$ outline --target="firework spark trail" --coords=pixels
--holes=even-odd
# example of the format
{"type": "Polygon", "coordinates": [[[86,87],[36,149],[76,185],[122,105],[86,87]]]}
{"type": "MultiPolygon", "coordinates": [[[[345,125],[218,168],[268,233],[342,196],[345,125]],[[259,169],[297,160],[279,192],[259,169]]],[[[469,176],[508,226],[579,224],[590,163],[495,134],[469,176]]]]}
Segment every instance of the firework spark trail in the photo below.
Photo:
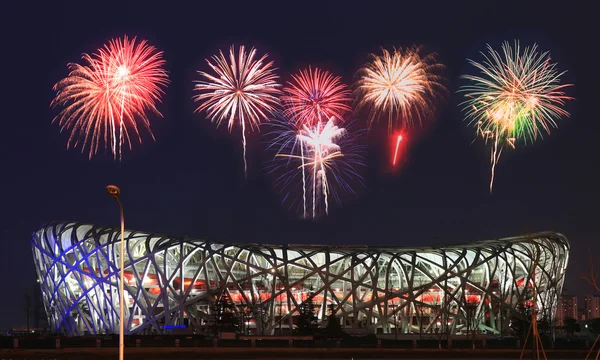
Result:
{"type": "Polygon", "coordinates": [[[119,118],[119,156],[121,160],[122,149],[123,139],[124,119],[123,114],[124,116],[124,109],[125,97],[123,93],[121,96],[121,110],[119,118]]]}
{"type": "Polygon", "coordinates": [[[351,97],[351,93],[347,86],[341,83],[341,78],[337,77],[326,71],[316,68],[313,70],[310,66],[307,70],[301,70],[296,74],[292,76],[293,81],[289,82],[284,89],[284,96],[282,96],[282,101],[284,105],[284,115],[292,121],[304,124],[313,125],[318,122],[326,121],[332,117],[339,119],[344,119],[344,114],[350,110],[351,97]]]}
{"type": "Polygon", "coordinates": [[[162,57],[163,53],[148,45],[146,41],[136,41],[135,37],[129,40],[127,36],[110,41],[93,55],[82,54],[84,64],[68,63],[69,75],[54,85],[54,89],[57,93],[51,104],[52,107],[65,106],[52,122],[58,122],[62,130],[70,130],[71,134],[67,143],[67,148],[76,147],[81,143],[83,152],[89,146],[89,158],[96,154],[101,140],[105,142],[105,149],[110,144],[114,158],[122,159],[122,145],[126,142],[132,148],[128,127],[137,135],[138,141],[142,142],[138,127],[142,125],[154,139],[146,112],[149,110],[162,117],[155,105],[164,93],[163,88],[169,84],[167,73],[164,69],[165,62],[162,57]]]}
{"type": "Polygon", "coordinates": [[[568,117],[569,113],[563,109],[566,101],[572,99],[563,91],[572,84],[560,84],[560,78],[566,72],[559,72],[556,63],[552,63],[548,52],[539,53],[536,45],[522,49],[516,40],[513,48],[507,41],[503,44],[501,54],[488,45],[488,54],[482,53],[484,60],[481,64],[469,59],[469,63],[480,71],[480,75],[462,75],[469,83],[460,88],[466,99],[462,104],[469,125],[476,125],[477,134],[487,142],[492,140],[490,192],[492,192],[496,171],[496,167],[505,144],[515,149],[516,142],[533,142],[544,133],[550,134],[550,129],[557,126],[556,122],[563,117],[568,117]]]}
{"type": "MultiPolygon", "coordinates": [[[[305,131],[323,131],[327,126],[324,121],[332,118],[343,119],[344,114],[350,110],[351,94],[346,85],[342,84],[339,78],[326,71],[316,68],[309,68],[292,75],[292,79],[284,89],[282,100],[284,107],[284,116],[297,125],[300,132],[305,131]]],[[[319,170],[318,166],[312,166],[312,213],[314,218],[316,214],[317,194],[315,190],[318,182],[323,190],[326,212],[328,212],[328,196],[326,174],[324,167],[319,170]]],[[[301,146],[303,186],[303,199],[305,208],[308,200],[306,196],[306,167],[305,146],[301,146]]],[[[307,151],[313,156],[312,163],[317,164],[322,154],[321,148],[317,148],[313,151],[307,151]]]]}
{"type": "Polygon", "coordinates": [[[309,166],[313,169],[313,180],[312,191],[313,195],[312,210],[312,215],[313,219],[317,217],[316,208],[316,199],[318,190],[322,193],[325,209],[325,214],[328,215],[329,208],[328,197],[327,173],[325,168],[326,164],[343,155],[339,146],[334,141],[345,135],[345,129],[336,126],[333,118],[323,127],[319,121],[314,127],[310,128],[304,123],[297,137],[301,147],[306,149],[308,154],[312,154],[312,156],[302,157],[302,168],[309,166]]]}
{"type": "Polygon", "coordinates": [[[231,45],[228,60],[222,51],[206,62],[212,70],[213,74],[201,71],[197,72],[202,76],[204,80],[196,81],[195,90],[201,93],[194,96],[194,101],[202,102],[195,111],[200,112],[207,110],[207,117],[219,126],[223,120],[227,120],[230,133],[237,120],[241,128],[245,174],[247,175],[246,145],[246,129],[249,124],[251,130],[259,130],[259,124],[275,112],[279,104],[280,86],[277,82],[278,77],[275,72],[272,61],[266,63],[268,55],[266,54],[256,60],[256,49],[252,48],[248,53],[244,46],[240,46],[236,57],[235,47],[231,45]]]}
{"type": "MultiPolygon", "coordinates": [[[[490,153],[491,168],[490,187],[490,194],[492,191],[493,185],[495,177],[495,172],[496,166],[498,162],[503,149],[502,147],[498,147],[499,142],[494,140],[493,149],[490,153]]],[[[494,138],[498,140],[498,133],[496,133],[494,138]]]]}
{"type": "Polygon", "coordinates": [[[435,54],[422,55],[421,47],[413,47],[405,49],[395,49],[391,52],[382,49],[383,55],[371,54],[371,61],[360,70],[355,93],[358,99],[358,107],[369,109],[369,118],[371,125],[386,114],[388,118],[388,127],[390,132],[398,128],[408,128],[413,126],[415,122],[420,124],[432,117],[435,100],[445,97],[447,91],[443,83],[443,79],[439,74],[445,67],[437,62],[435,54]]]}
{"type": "Polygon", "coordinates": [[[297,136],[301,144],[301,149],[306,148],[308,154],[314,154],[310,157],[302,157],[302,167],[310,166],[313,170],[313,183],[312,187],[313,191],[313,220],[316,216],[316,201],[317,189],[320,189],[324,199],[325,212],[327,216],[329,208],[327,174],[325,167],[326,161],[331,161],[337,157],[343,155],[339,146],[334,141],[345,135],[345,129],[336,127],[333,116],[323,127],[320,121],[314,127],[309,128],[305,123],[297,136]]]}
{"type": "Polygon", "coordinates": [[[393,163],[394,167],[397,163],[397,160],[399,148],[400,144],[403,139],[402,135],[398,135],[397,137],[395,149],[393,160],[393,163]]]}
{"type": "Polygon", "coordinates": [[[303,217],[306,218],[307,216],[307,212],[306,183],[305,166],[304,157],[305,159],[304,152],[304,148],[305,147],[301,146],[300,147],[302,162],[301,167],[302,165],[302,180],[303,200],[303,217]]]}
{"type": "MultiPolygon", "coordinates": [[[[312,218],[314,219],[316,216],[316,204],[317,182],[317,175],[318,153],[318,148],[315,147],[312,152],[314,155],[312,166],[313,170],[313,182],[312,187],[313,191],[312,204],[312,218]]],[[[302,158],[302,164],[303,168],[306,167],[306,159],[302,158]]],[[[302,147],[307,147],[308,144],[301,144],[302,147]]],[[[312,153],[309,150],[308,153],[312,153]]],[[[318,124],[320,127],[320,122],[318,124]]]]}
{"type": "Polygon", "coordinates": [[[273,170],[286,169],[285,173],[278,178],[278,183],[286,193],[296,187],[293,182],[298,181],[298,185],[302,186],[302,206],[304,218],[310,217],[314,219],[329,213],[331,197],[339,204],[340,200],[339,191],[354,193],[352,182],[362,184],[362,180],[356,169],[364,165],[364,159],[358,153],[358,149],[351,134],[347,130],[336,125],[336,119],[332,118],[326,123],[317,123],[312,125],[293,123],[284,118],[272,120],[269,125],[275,128],[269,133],[275,137],[268,148],[276,150],[273,170]],[[309,214],[308,205],[311,209],[309,214]]]}

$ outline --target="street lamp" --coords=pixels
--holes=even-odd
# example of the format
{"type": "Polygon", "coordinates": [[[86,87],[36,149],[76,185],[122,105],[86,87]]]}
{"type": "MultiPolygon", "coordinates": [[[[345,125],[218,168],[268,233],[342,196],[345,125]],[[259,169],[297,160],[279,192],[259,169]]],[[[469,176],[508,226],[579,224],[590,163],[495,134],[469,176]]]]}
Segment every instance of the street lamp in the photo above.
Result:
{"type": "Polygon", "coordinates": [[[120,189],[116,186],[112,185],[108,185],[106,189],[109,195],[116,200],[119,207],[120,213],[121,232],[120,251],[120,275],[119,292],[120,296],[119,301],[120,314],[119,347],[119,360],[124,360],[124,321],[125,323],[124,314],[125,301],[124,290],[124,260],[125,256],[124,237],[124,217],[123,208],[119,198],[120,194],[120,189]]]}

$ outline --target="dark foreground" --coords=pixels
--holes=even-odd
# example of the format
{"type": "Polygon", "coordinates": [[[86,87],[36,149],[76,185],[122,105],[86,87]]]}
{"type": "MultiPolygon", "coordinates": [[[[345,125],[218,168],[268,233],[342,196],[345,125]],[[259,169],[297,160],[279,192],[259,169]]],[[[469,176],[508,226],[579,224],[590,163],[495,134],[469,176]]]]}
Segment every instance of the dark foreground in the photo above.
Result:
{"type": "MultiPolygon", "coordinates": [[[[180,360],[203,359],[300,359],[308,360],[321,359],[359,360],[364,359],[398,359],[405,360],[428,359],[495,359],[500,360],[519,359],[521,353],[520,350],[455,350],[407,349],[354,349],[350,348],[336,349],[310,348],[306,349],[274,348],[269,349],[263,348],[235,349],[237,348],[202,348],[196,349],[174,348],[127,348],[125,354],[126,360],[151,360],[176,359],[180,360]]],[[[100,360],[117,358],[118,353],[117,349],[98,348],[100,349],[69,349],[47,350],[0,350],[0,360],[100,360]]],[[[548,359],[584,359],[588,351],[572,350],[568,351],[560,350],[547,350],[546,354],[548,359]]],[[[527,351],[523,359],[533,359],[531,351],[527,351]]]]}

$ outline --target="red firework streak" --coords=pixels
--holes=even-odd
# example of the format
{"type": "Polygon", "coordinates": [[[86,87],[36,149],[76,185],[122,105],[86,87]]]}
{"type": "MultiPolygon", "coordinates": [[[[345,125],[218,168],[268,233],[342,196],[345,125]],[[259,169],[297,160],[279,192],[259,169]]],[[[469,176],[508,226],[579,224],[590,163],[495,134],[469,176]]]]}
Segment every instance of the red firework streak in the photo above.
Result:
{"type": "Polygon", "coordinates": [[[403,139],[403,136],[400,134],[396,135],[395,136],[396,140],[394,146],[395,149],[394,152],[392,164],[394,168],[397,165],[399,156],[400,145],[403,139]]]}

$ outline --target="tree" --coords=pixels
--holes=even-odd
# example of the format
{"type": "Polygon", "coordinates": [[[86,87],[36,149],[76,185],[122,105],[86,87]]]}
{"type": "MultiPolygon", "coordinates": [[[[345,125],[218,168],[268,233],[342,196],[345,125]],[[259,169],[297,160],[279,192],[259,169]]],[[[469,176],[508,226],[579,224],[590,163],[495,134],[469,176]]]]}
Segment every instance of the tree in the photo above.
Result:
{"type": "Polygon", "coordinates": [[[580,326],[576,319],[572,318],[567,318],[564,320],[564,324],[563,328],[568,335],[572,336],[575,332],[579,332],[580,330],[580,326]]]}
{"type": "MultiPolygon", "coordinates": [[[[420,300],[417,300],[418,296],[413,299],[414,314],[417,319],[417,323],[419,328],[419,336],[421,340],[424,332],[423,323],[425,312],[426,306],[423,300],[423,294],[426,292],[422,289],[424,282],[420,277],[419,279],[414,281],[413,285],[413,289],[420,289],[420,300]]],[[[411,323],[412,323],[412,318],[410,319],[411,323]]]]}
{"type": "Polygon", "coordinates": [[[532,311],[533,311],[532,307],[533,305],[532,301],[532,296],[531,292],[524,288],[524,291],[522,301],[518,303],[514,310],[512,311],[510,325],[511,323],[511,328],[516,334],[519,339],[524,342],[527,337],[527,334],[531,325],[532,311]]]}
{"type": "Polygon", "coordinates": [[[310,292],[308,298],[299,305],[299,312],[298,321],[297,325],[299,334],[308,336],[313,335],[315,330],[317,327],[317,317],[314,311],[314,303],[313,301],[314,293],[310,292]]]}
{"type": "MultiPolygon", "coordinates": [[[[589,258],[590,268],[588,274],[583,274],[582,277],[585,280],[598,292],[600,292],[600,269],[596,268],[594,265],[600,263],[600,257],[598,257],[595,262],[591,254],[589,258]]],[[[600,339],[600,330],[593,331],[598,334],[594,343],[591,347],[588,354],[587,353],[586,359],[590,356],[593,350],[600,339]]],[[[597,319],[592,323],[593,329],[600,329],[597,319]]],[[[600,357],[600,349],[599,347],[596,358],[600,357]]]]}
{"type": "Polygon", "coordinates": [[[594,318],[591,323],[588,327],[593,334],[600,334],[600,318],[594,318]]]}
{"type": "Polygon", "coordinates": [[[554,341],[553,336],[553,328],[555,320],[552,316],[552,306],[546,306],[545,303],[542,303],[541,316],[537,322],[538,332],[540,335],[548,338],[554,341]]]}
{"type": "Polygon", "coordinates": [[[217,336],[222,332],[238,332],[240,327],[240,322],[236,307],[227,292],[224,292],[218,299],[213,302],[211,309],[209,331],[211,336],[217,336]]]}
{"type": "Polygon", "coordinates": [[[594,256],[590,255],[589,260],[589,267],[590,265],[589,273],[582,274],[582,278],[592,287],[598,292],[600,292],[600,269],[594,266],[600,263],[600,256],[594,261],[593,257],[594,256]]]}
{"type": "Polygon", "coordinates": [[[476,330],[478,330],[480,321],[479,307],[480,303],[479,295],[472,295],[468,294],[468,289],[466,281],[463,281],[462,286],[462,290],[461,305],[464,316],[467,334],[467,340],[470,333],[472,337],[472,348],[475,349],[475,340],[476,330]]]}
{"type": "Polygon", "coordinates": [[[478,311],[479,303],[475,301],[471,301],[464,297],[463,308],[465,316],[466,327],[467,333],[467,340],[470,333],[471,337],[472,343],[472,348],[475,349],[475,340],[476,330],[478,329],[479,321],[479,317],[477,313],[478,311]]]}
{"type": "Polygon", "coordinates": [[[335,314],[336,312],[332,305],[330,309],[330,314],[328,318],[328,321],[326,329],[328,337],[331,338],[340,338],[342,335],[342,329],[338,319],[337,318],[335,314]]]}
{"type": "Polygon", "coordinates": [[[549,336],[551,333],[552,328],[551,323],[551,319],[550,321],[548,317],[545,316],[541,316],[543,317],[539,320],[537,322],[538,333],[542,336],[549,336]]]}
{"type": "Polygon", "coordinates": [[[434,294],[434,297],[432,302],[432,306],[434,310],[434,316],[433,320],[429,326],[437,325],[438,321],[440,326],[435,328],[435,333],[438,338],[438,346],[441,350],[442,346],[442,340],[447,340],[450,334],[450,328],[448,325],[451,316],[450,307],[451,297],[446,287],[445,290],[441,290],[439,295],[434,294]]]}
{"type": "Polygon", "coordinates": [[[504,315],[505,311],[502,300],[502,295],[499,293],[493,293],[489,296],[489,300],[491,305],[490,314],[490,318],[494,318],[492,324],[498,331],[501,338],[504,336],[504,315]]]}
{"type": "Polygon", "coordinates": [[[32,312],[32,307],[31,298],[30,294],[26,292],[24,295],[23,308],[24,314],[25,312],[26,320],[27,331],[29,334],[30,330],[30,319],[32,312]]]}

